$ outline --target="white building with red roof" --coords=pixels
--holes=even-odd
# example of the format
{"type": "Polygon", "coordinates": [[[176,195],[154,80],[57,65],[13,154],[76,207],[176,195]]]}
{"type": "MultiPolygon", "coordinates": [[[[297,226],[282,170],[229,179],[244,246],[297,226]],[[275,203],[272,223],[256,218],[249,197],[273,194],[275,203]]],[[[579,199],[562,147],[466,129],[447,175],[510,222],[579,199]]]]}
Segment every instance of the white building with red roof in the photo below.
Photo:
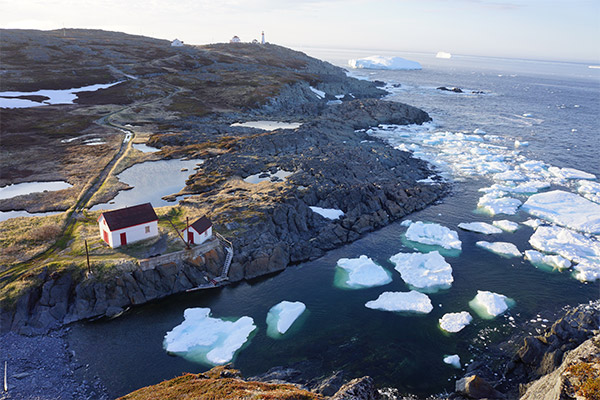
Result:
{"type": "Polygon", "coordinates": [[[190,244],[200,244],[212,237],[212,223],[207,217],[203,216],[197,220],[187,228],[182,230],[183,235],[186,241],[190,244]]]}
{"type": "Polygon", "coordinates": [[[104,212],[99,216],[98,220],[101,238],[111,247],[114,248],[158,236],[158,218],[151,204],[147,203],[140,205],[104,212]]]}

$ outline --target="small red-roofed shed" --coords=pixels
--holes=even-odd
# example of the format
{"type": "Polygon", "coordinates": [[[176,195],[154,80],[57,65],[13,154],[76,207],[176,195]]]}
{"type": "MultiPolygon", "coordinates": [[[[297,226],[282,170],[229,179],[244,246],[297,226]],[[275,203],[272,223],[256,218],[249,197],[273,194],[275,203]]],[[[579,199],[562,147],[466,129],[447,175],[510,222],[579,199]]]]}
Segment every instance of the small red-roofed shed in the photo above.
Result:
{"type": "Polygon", "coordinates": [[[124,245],[158,236],[158,218],[151,204],[146,202],[145,204],[104,212],[100,216],[98,220],[101,238],[111,247],[114,248],[124,245]]]}
{"type": "Polygon", "coordinates": [[[182,230],[184,237],[189,244],[200,244],[212,237],[212,222],[205,216],[203,216],[190,225],[188,228],[182,230]]]}

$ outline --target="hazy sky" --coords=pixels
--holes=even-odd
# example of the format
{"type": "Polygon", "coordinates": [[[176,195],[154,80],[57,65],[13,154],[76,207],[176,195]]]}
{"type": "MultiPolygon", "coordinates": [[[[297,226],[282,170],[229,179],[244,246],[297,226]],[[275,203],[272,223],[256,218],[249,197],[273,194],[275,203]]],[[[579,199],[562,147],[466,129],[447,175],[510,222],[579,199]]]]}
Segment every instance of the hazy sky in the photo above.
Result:
{"type": "Polygon", "coordinates": [[[290,47],[319,47],[355,49],[386,50],[429,52],[446,51],[454,54],[600,62],[600,0],[255,0],[251,1],[241,0],[0,0],[0,27],[45,29],[68,28],[98,28],[168,39],[178,38],[189,44],[200,44],[228,41],[235,33],[244,41],[260,38],[260,31],[264,30],[268,41],[290,47]]]}

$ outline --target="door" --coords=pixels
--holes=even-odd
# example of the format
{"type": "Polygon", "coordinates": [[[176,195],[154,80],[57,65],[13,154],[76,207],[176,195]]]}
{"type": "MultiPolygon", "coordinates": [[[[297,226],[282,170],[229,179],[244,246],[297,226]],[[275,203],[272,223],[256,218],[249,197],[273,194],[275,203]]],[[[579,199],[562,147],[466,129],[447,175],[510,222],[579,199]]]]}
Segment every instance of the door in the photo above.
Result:
{"type": "Polygon", "coordinates": [[[188,230],[188,243],[190,244],[194,244],[194,234],[193,232],[188,230]]]}
{"type": "Polygon", "coordinates": [[[127,244],[126,233],[127,232],[124,232],[120,234],[120,238],[121,244],[122,246],[127,244]]]}
{"type": "Polygon", "coordinates": [[[103,231],[103,238],[106,243],[109,243],[109,239],[108,232],[104,230],[103,231]]]}

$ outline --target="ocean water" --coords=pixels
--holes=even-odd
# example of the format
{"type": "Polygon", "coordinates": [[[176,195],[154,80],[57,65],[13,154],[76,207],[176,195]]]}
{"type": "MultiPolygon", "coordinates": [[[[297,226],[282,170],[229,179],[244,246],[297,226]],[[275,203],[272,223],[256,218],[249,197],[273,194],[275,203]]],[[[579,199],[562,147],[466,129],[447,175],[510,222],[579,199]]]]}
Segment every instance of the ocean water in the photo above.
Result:
{"type": "MultiPolygon", "coordinates": [[[[522,258],[504,258],[474,245],[479,240],[511,242],[523,251],[531,248],[528,241],[534,229],[521,224],[516,232],[488,236],[458,229],[458,223],[507,219],[521,223],[531,217],[524,212],[494,217],[476,212],[481,188],[495,183],[488,176],[455,176],[452,192],[441,202],[408,217],[413,220],[435,222],[458,231],[463,251],[446,256],[446,261],[452,265],[454,281],[451,288],[428,294],[435,308],[427,315],[401,314],[368,309],[363,305],[386,291],[409,291],[388,258],[401,251],[414,251],[403,237],[407,229],[398,222],[364,236],[356,242],[330,252],[320,259],[289,268],[278,274],[213,290],[178,295],[133,309],[120,318],[77,324],[72,327],[69,338],[78,358],[102,379],[114,396],[188,372],[201,372],[211,367],[166,354],[162,345],[164,335],[183,321],[183,310],[193,307],[211,307],[213,317],[227,318],[252,317],[258,328],[248,344],[235,356],[234,365],[247,376],[263,373],[272,367],[295,365],[310,376],[343,369],[348,377],[371,375],[379,385],[423,395],[452,390],[460,371],[442,362],[445,355],[458,354],[463,365],[486,346],[507,336],[520,324],[556,311],[566,305],[598,299],[599,283],[583,283],[573,278],[571,271],[553,272],[537,268],[522,258]],[[364,253],[391,273],[394,281],[384,286],[357,290],[342,289],[334,285],[337,259],[359,257],[364,253]],[[267,335],[266,317],[269,308],[283,300],[304,302],[308,311],[282,338],[274,339],[267,335]],[[505,294],[516,303],[506,313],[491,320],[481,319],[468,305],[479,289],[505,294]],[[438,319],[447,312],[469,311],[473,316],[473,322],[459,333],[449,334],[439,330],[438,319]]],[[[600,176],[598,116],[600,112],[600,70],[588,69],[587,65],[468,57],[454,57],[448,60],[435,59],[432,55],[401,55],[422,63],[422,71],[358,71],[363,77],[401,85],[393,88],[388,100],[405,102],[426,110],[433,118],[432,131],[471,132],[478,128],[494,136],[485,140],[498,147],[511,165],[524,160],[541,160],[554,166],[575,168],[600,176]],[[484,94],[461,94],[435,90],[438,86],[456,87],[484,94]],[[529,142],[529,146],[515,149],[514,140],[529,142]]],[[[308,51],[312,55],[340,64],[352,57],[369,55],[358,52],[308,51]]],[[[552,187],[575,192],[575,185],[553,183],[552,187]]],[[[403,143],[407,137],[386,136],[392,145],[403,143]]]]}

